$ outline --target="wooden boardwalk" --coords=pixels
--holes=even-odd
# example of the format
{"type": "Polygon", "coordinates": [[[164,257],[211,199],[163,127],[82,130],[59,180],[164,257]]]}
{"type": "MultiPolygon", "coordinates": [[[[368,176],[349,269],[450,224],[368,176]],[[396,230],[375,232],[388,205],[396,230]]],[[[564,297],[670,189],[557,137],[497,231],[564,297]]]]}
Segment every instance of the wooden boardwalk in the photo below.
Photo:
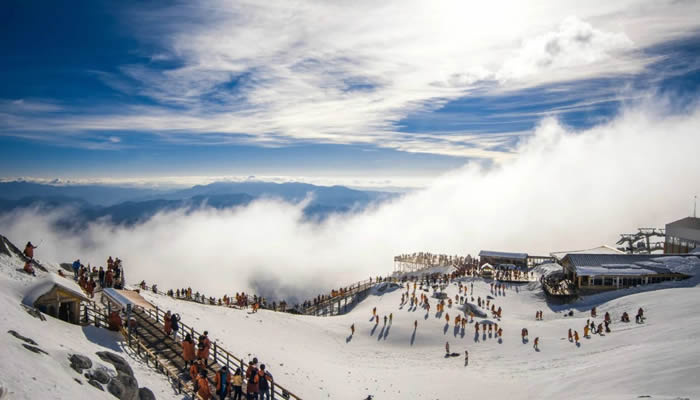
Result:
{"type": "Polygon", "coordinates": [[[327,316],[341,313],[347,311],[347,306],[356,304],[362,298],[368,294],[369,290],[377,284],[377,282],[366,281],[358,283],[358,285],[343,293],[324,300],[319,303],[310,305],[310,306],[302,309],[301,313],[306,315],[327,316]]]}
{"type": "MultiPolygon", "coordinates": [[[[138,341],[154,356],[159,358],[164,366],[178,375],[183,384],[185,392],[193,392],[193,386],[189,376],[189,371],[185,369],[181,341],[188,332],[196,343],[201,333],[181,321],[177,341],[173,340],[172,336],[167,336],[163,329],[163,322],[165,313],[157,308],[153,309],[146,309],[136,306],[132,311],[132,317],[136,319],[137,329],[126,332],[128,340],[138,341]]],[[[214,385],[215,374],[222,366],[226,366],[232,375],[237,368],[241,368],[244,378],[243,390],[245,394],[245,374],[248,364],[213,341],[209,354],[207,376],[210,384],[214,385]]],[[[298,396],[273,381],[269,381],[271,399],[290,399],[301,400],[298,396]]],[[[212,393],[216,387],[212,387],[212,393]]]]}

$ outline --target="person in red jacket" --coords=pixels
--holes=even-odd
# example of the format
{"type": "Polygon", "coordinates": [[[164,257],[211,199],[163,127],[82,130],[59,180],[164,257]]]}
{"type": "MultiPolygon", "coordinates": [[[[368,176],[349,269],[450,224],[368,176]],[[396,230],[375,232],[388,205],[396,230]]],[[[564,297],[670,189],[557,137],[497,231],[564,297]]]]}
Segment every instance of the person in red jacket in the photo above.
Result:
{"type": "Polygon", "coordinates": [[[122,325],[122,321],[118,311],[112,311],[109,317],[108,321],[109,329],[115,331],[119,331],[122,325]]]}
{"type": "Polygon", "coordinates": [[[24,254],[27,258],[32,259],[33,259],[34,253],[34,249],[38,248],[38,246],[34,246],[31,242],[28,242],[25,247],[24,252],[24,254]]]}

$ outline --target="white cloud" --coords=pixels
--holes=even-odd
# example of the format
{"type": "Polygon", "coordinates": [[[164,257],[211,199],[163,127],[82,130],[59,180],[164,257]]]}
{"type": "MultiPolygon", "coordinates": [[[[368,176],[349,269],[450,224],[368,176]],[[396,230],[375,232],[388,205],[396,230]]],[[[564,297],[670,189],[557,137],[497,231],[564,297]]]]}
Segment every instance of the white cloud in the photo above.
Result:
{"type": "Polygon", "coordinates": [[[154,42],[160,46],[151,58],[175,60],[180,67],[164,71],[147,65],[121,65],[126,80],[104,77],[113,86],[123,88],[130,81],[138,82],[130,89],[161,103],[180,107],[177,111],[159,106],[124,107],[117,111],[87,115],[7,120],[13,131],[50,129],[57,132],[104,130],[126,130],[194,135],[214,132],[228,134],[235,141],[270,147],[298,142],[371,144],[409,151],[492,158],[500,155],[474,142],[467,144],[447,139],[440,147],[397,131],[397,122],[414,112],[434,110],[450,100],[472,95],[474,90],[503,91],[551,83],[637,72],[653,61],[633,51],[696,31],[700,3],[638,0],[585,2],[575,1],[488,2],[395,0],[382,2],[363,1],[343,2],[234,1],[216,0],[176,6],[151,13],[135,10],[130,17],[139,37],[153,47],[154,42]],[[233,79],[239,79],[235,89],[226,88],[233,79]]]}
{"type": "Polygon", "coordinates": [[[589,248],[602,243],[613,244],[621,233],[640,227],[661,227],[665,223],[688,215],[694,195],[700,192],[700,134],[700,107],[685,114],[668,116],[664,104],[654,103],[627,111],[612,121],[582,132],[569,131],[554,119],[543,120],[532,137],[520,143],[517,157],[506,160],[487,170],[474,162],[439,179],[426,188],[356,216],[332,218],[320,224],[303,222],[301,206],[269,201],[256,202],[247,207],[230,210],[162,214],[132,229],[98,223],[76,234],[57,233],[50,228],[51,218],[31,212],[0,217],[0,227],[14,242],[43,241],[37,253],[41,259],[69,261],[76,258],[98,264],[110,254],[124,258],[129,279],[160,283],[161,288],[191,286],[212,295],[250,289],[281,295],[311,295],[334,286],[390,271],[393,254],[423,250],[462,254],[488,248],[544,254],[561,249],[589,248]],[[269,281],[264,285],[254,283],[262,280],[269,281]]]}

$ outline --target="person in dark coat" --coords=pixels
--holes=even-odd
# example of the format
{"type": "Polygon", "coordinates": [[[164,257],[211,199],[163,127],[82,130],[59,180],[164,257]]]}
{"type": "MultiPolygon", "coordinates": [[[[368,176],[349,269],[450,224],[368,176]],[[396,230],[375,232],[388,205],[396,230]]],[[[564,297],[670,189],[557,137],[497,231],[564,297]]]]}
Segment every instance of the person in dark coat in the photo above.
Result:
{"type": "Polygon", "coordinates": [[[173,335],[173,340],[177,341],[177,333],[179,329],[179,324],[180,318],[179,314],[172,314],[170,318],[171,323],[171,327],[173,335]]]}

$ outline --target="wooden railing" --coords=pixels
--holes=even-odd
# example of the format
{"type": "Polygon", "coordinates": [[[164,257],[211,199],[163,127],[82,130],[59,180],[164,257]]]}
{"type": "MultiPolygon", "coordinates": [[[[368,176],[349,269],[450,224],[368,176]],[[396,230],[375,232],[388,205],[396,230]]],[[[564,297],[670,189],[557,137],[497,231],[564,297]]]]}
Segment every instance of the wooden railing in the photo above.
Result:
{"type": "MultiPolygon", "coordinates": [[[[301,314],[316,315],[319,311],[333,306],[333,304],[350,297],[355,296],[367,290],[378,283],[374,280],[368,280],[359,282],[348,290],[335,296],[326,298],[320,302],[301,308],[301,314]]],[[[385,279],[381,282],[387,281],[385,279]]]]}
{"type": "MultiPolygon", "coordinates": [[[[208,358],[220,366],[225,366],[230,370],[233,366],[240,367],[245,374],[247,364],[241,358],[237,357],[230,352],[213,341],[211,350],[208,358]]],[[[301,400],[301,397],[293,393],[281,385],[277,384],[274,379],[270,381],[270,390],[272,399],[279,398],[301,400]]],[[[139,306],[135,306],[146,314],[158,324],[164,321],[165,312],[157,307],[154,309],[145,309],[139,306]]],[[[179,323],[180,327],[177,334],[182,340],[188,332],[194,340],[202,334],[192,327],[180,321],[179,323]]]]}
{"type": "MultiPolygon", "coordinates": [[[[152,362],[155,369],[165,375],[174,388],[179,394],[191,392],[191,399],[201,399],[201,397],[195,393],[193,385],[183,380],[176,369],[175,369],[164,360],[159,357],[142,342],[136,335],[132,335],[128,329],[123,326],[119,329],[126,340],[127,346],[133,349],[139,357],[145,360],[147,367],[152,362]]],[[[96,327],[109,328],[108,317],[103,313],[105,309],[101,309],[93,302],[83,304],[82,317],[83,323],[88,324],[94,324],[96,327]]]]}

